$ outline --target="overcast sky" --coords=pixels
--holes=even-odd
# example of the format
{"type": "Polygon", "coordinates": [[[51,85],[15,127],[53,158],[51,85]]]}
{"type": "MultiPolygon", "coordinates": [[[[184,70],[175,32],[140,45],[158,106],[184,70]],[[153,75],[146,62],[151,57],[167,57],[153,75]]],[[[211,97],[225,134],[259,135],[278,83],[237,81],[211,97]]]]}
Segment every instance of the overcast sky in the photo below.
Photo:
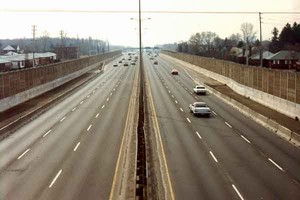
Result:
{"type": "MultiPolygon", "coordinates": [[[[0,39],[27,38],[32,38],[32,25],[37,25],[37,37],[42,36],[43,32],[47,31],[51,37],[58,37],[61,29],[70,37],[88,38],[89,36],[96,39],[109,40],[111,44],[118,45],[138,46],[138,25],[137,20],[138,0],[0,0],[0,16],[1,24],[0,39]],[[98,11],[96,12],[44,12],[49,11],[57,10],[98,11]],[[42,10],[42,12],[28,12],[29,10],[42,10]],[[120,12],[115,11],[133,11],[132,13],[120,12]],[[111,13],[104,13],[100,11],[114,11],[111,13]],[[22,10],[27,12],[13,11],[11,10],[22,10]]],[[[249,22],[253,24],[256,31],[259,33],[259,22],[258,14],[192,14],[170,13],[142,13],[143,22],[142,26],[143,46],[152,46],[157,44],[172,43],[182,41],[187,41],[191,35],[197,32],[210,31],[217,33],[222,38],[227,37],[233,33],[241,33],[240,27],[243,22],[249,22]]],[[[300,0],[194,0],[142,0],[142,11],[204,11],[243,12],[247,11],[256,12],[300,12],[300,0]]],[[[280,30],[287,22],[292,23],[296,21],[300,24],[300,14],[285,14],[279,15],[263,14],[262,19],[263,39],[269,39],[271,30],[275,26],[280,30]]]]}

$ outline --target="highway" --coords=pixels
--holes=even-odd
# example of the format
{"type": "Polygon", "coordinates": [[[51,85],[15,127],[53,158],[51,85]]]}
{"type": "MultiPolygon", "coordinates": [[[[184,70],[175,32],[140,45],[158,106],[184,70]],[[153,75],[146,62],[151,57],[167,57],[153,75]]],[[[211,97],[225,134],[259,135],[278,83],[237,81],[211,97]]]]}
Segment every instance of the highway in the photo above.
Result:
{"type": "Polygon", "coordinates": [[[171,182],[175,199],[300,199],[300,153],[298,149],[240,113],[222,101],[212,94],[204,96],[193,95],[192,89],[196,84],[191,77],[202,78],[194,72],[184,69],[178,63],[157,57],[158,65],[154,65],[149,56],[145,56],[144,62],[150,84],[158,122],[171,182]],[[213,112],[210,118],[195,117],[189,112],[188,105],[196,101],[205,101],[213,112]],[[175,68],[179,71],[179,75],[171,75],[170,71],[175,68]]]}
{"type": "Polygon", "coordinates": [[[0,161],[0,199],[10,200],[49,199],[108,199],[110,194],[126,120],[131,92],[137,66],[124,67],[121,63],[118,67],[112,67],[113,63],[121,59],[121,57],[106,66],[103,74],[90,82],[77,92],[64,100],[36,119],[26,125],[7,138],[0,142],[0,150],[1,154],[0,161]]]}
{"type": "MultiPolygon", "coordinates": [[[[194,79],[201,79],[200,75],[183,67],[178,63],[161,56],[157,57],[158,65],[154,65],[152,60],[145,53],[144,58],[144,67],[147,79],[144,81],[150,86],[158,127],[162,142],[171,188],[175,199],[279,199],[300,200],[300,150],[260,125],[248,118],[219,99],[213,94],[199,96],[192,93],[192,89],[195,85],[194,79]],[[211,117],[195,117],[189,112],[188,105],[196,101],[205,101],[212,110],[211,117]],[[175,68],[179,71],[179,75],[171,75],[170,71],[175,68]]],[[[118,58],[105,66],[104,73],[85,85],[77,92],[69,96],[43,114],[0,142],[0,199],[7,200],[25,200],[38,199],[45,200],[104,199],[109,199],[114,185],[119,154],[126,125],[133,87],[139,65],[126,67],[121,64],[116,68],[112,65],[122,58],[118,58]]]]}

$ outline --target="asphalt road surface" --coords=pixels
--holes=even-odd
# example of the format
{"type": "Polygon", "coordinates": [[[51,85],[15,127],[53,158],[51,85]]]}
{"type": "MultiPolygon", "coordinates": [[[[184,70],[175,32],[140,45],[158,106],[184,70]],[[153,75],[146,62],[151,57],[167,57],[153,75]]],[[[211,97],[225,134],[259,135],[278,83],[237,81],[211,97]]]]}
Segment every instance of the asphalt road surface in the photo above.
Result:
{"type": "Polygon", "coordinates": [[[154,65],[152,60],[145,56],[145,67],[148,74],[163,143],[171,181],[174,193],[175,199],[296,199],[300,199],[300,153],[298,149],[240,113],[220,100],[212,94],[201,96],[193,94],[192,89],[196,84],[190,77],[189,71],[184,70],[179,64],[157,57],[158,65],[154,65]],[[188,109],[188,105],[196,101],[205,101],[213,112],[210,118],[193,116],[188,109]],[[179,71],[179,75],[171,75],[170,71],[175,68],[179,71]]]}
{"type": "Polygon", "coordinates": [[[124,67],[121,63],[115,68],[111,64],[105,67],[104,73],[75,93],[39,117],[0,142],[0,150],[1,154],[0,161],[0,198],[5,200],[54,199],[72,200],[77,199],[105,199],[109,198],[126,119],[128,107],[135,71],[135,66],[124,67]]]}

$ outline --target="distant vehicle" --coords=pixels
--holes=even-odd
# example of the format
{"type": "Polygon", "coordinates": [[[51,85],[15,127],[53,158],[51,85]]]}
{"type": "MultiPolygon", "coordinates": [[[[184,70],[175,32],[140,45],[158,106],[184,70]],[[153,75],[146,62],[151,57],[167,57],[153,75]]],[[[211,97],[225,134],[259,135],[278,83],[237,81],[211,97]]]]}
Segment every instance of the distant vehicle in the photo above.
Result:
{"type": "Polygon", "coordinates": [[[154,65],[157,65],[158,63],[158,61],[154,61],[154,65]]]}
{"type": "Polygon", "coordinates": [[[122,63],[124,61],[120,60],[119,63],[122,63]]]}
{"type": "Polygon", "coordinates": [[[127,62],[126,63],[125,61],[124,66],[129,66],[127,62]]]}
{"type": "Polygon", "coordinates": [[[131,65],[136,65],[136,63],[134,62],[132,62],[131,65]]]}
{"type": "Polygon", "coordinates": [[[128,58],[129,62],[131,59],[132,58],[128,58]]]}
{"type": "Polygon", "coordinates": [[[118,65],[119,64],[115,63],[114,62],[113,67],[118,67],[118,65]]]}
{"type": "Polygon", "coordinates": [[[177,70],[175,69],[174,68],[171,72],[172,75],[178,75],[179,74],[177,70]]]}
{"type": "Polygon", "coordinates": [[[204,115],[209,117],[211,113],[211,111],[209,107],[207,106],[205,102],[194,102],[194,103],[189,105],[190,112],[194,114],[195,115],[204,115]]]}
{"type": "Polygon", "coordinates": [[[125,58],[122,58],[122,60],[125,60],[125,58]]]}
{"type": "Polygon", "coordinates": [[[207,89],[203,86],[202,85],[198,85],[193,88],[194,93],[199,94],[203,94],[204,96],[207,92],[207,89]]]}

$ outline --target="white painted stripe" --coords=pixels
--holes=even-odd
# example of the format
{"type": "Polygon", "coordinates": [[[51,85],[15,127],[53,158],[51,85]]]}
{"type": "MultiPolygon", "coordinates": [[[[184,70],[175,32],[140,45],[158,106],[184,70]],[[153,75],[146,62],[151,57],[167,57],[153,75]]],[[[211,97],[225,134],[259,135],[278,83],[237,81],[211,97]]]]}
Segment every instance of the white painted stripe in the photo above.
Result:
{"type": "Polygon", "coordinates": [[[250,144],[251,143],[247,138],[242,135],[241,136],[244,140],[250,144]]]}
{"type": "Polygon", "coordinates": [[[85,101],[81,101],[80,104],[81,104],[85,101]]]}
{"type": "Polygon", "coordinates": [[[175,103],[178,104],[178,102],[179,101],[175,100],[175,103]]]}
{"type": "Polygon", "coordinates": [[[91,96],[89,95],[86,97],[89,98],[91,96]]]}
{"type": "Polygon", "coordinates": [[[185,90],[188,90],[188,88],[185,88],[185,90]]]}
{"type": "Polygon", "coordinates": [[[80,142],[78,142],[74,149],[75,152],[80,144],[80,142]]]}
{"type": "Polygon", "coordinates": [[[93,90],[93,93],[95,93],[95,90],[93,90]]]}
{"type": "Polygon", "coordinates": [[[47,131],[43,136],[44,137],[46,137],[52,130],[51,129],[47,131]]]}
{"type": "Polygon", "coordinates": [[[219,162],[218,161],[214,155],[210,150],[209,152],[215,161],[215,162],[219,162]]]}
{"type": "Polygon", "coordinates": [[[272,160],[273,159],[268,158],[269,161],[273,163],[276,167],[282,171],[284,171],[282,167],[280,167],[277,163],[272,160]]]}
{"type": "Polygon", "coordinates": [[[170,89],[168,92],[171,93],[170,89]]]}
{"type": "Polygon", "coordinates": [[[110,95],[111,97],[113,93],[110,93],[110,95]]]}
{"type": "Polygon", "coordinates": [[[198,97],[196,97],[194,98],[198,100],[198,97]]]}
{"type": "Polygon", "coordinates": [[[91,123],[87,129],[88,132],[92,126],[92,125],[91,123]]]}
{"type": "Polygon", "coordinates": [[[233,183],[232,186],[233,187],[235,191],[238,195],[241,200],[245,200],[244,199],[238,190],[233,183]]]}
{"type": "Polygon", "coordinates": [[[201,135],[196,131],[196,133],[200,139],[202,139],[201,135]]]}
{"type": "Polygon", "coordinates": [[[180,109],[183,113],[183,109],[181,108],[180,109]]]}
{"type": "Polygon", "coordinates": [[[168,86],[165,87],[168,89],[168,86]]]}
{"type": "Polygon", "coordinates": [[[112,90],[115,91],[115,88],[112,90]]]}
{"type": "Polygon", "coordinates": [[[173,98],[174,98],[173,94],[172,97],[173,98]]]}
{"type": "Polygon", "coordinates": [[[105,106],[104,104],[102,107],[102,110],[105,106]]]}
{"type": "Polygon", "coordinates": [[[186,118],[189,123],[191,123],[190,119],[188,118],[186,118]]]}
{"type": "Polygon", "coordinates": [[[61,122],[65,120],[66,118],[67,117],[63,117],[60,121],[61,122]]]}
{"type": "Polygon", "coordinates": [[[216,115],[218,114],[214,111],[212,111],[214,115],[216,115]]]}
{"type": "Polygon", "coordinates": [[[99,114],[98,112],[97,115],[96,114],[95,118],[98,118],[99,114]]]}
{"type": "Polygon", "coordinates": [[[57,174],[53,180],[52,181],[50,185],[49,184],[49,188],[51,188],[57,179],[60,175],[62,171],[62,168],[57,174]]]}
{"type": "Polygon", "coordinates": [[[76,108],[75,106],[72,110],[72,112],[76,110],[76,108]]]}
{"type": "Polygon", "coordinates": [[[29,148],[21,154],[17,159],[20,159],[31,149],[29,148]]]}
{"type": "Polygon", "coordinates": [[[109,98],[107,98],[106,101],[109,101],[109,98]]]}
{"type": "Polygon", "coordinates": [[[225,123],[228,127],[232,128],[232,127],[229,123],[225,122],[225,123]]]}

